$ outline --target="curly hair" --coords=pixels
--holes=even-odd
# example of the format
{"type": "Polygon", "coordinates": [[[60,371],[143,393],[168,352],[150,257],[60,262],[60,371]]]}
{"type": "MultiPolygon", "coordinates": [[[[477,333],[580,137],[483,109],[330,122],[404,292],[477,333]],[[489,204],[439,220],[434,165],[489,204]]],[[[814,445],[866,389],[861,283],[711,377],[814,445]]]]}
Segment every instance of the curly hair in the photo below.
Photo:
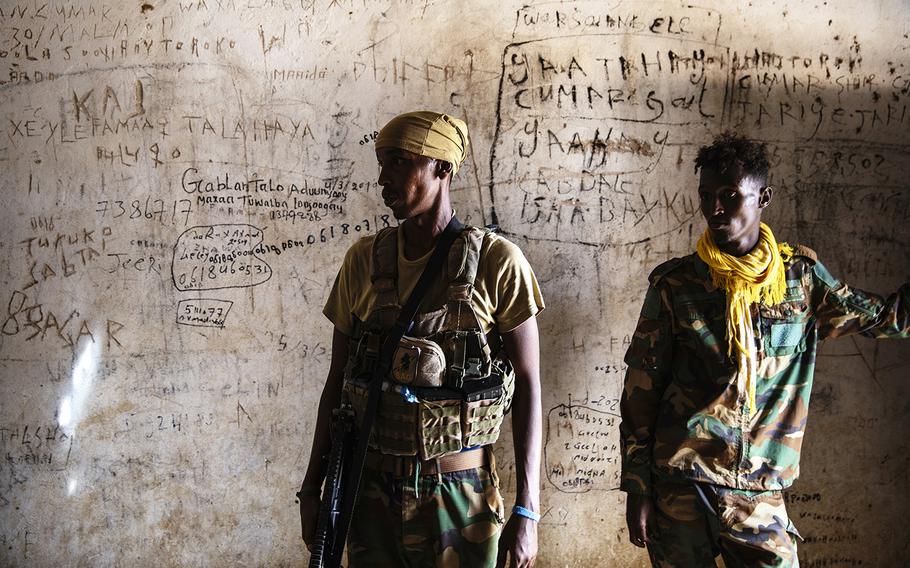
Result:
{"type": "Polygon", "coordinates": [[[738,165],[745,175],[749,175],[764,185],[767,181],[770,165],[767,153],[766,144],[754,141],[728,131],[726,131],[715,138],[710,146],[701,147],[694,162],[696,173],[701,169],[709,169],[719,173],[726,173],[733,165],[738,165]]]}

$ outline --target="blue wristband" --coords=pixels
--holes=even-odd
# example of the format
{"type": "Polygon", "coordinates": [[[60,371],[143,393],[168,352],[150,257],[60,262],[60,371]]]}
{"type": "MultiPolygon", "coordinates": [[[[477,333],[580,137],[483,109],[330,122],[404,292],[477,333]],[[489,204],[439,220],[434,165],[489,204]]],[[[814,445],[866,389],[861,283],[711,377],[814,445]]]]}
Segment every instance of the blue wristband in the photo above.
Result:
{"type": "Polygon", "coordinates": [[[515,505],[512,510],[513,513],[518,515],[532,520],[536,522],[539,522],[541,518],[541,515],[531,510],[521,506],[515,505]]]}

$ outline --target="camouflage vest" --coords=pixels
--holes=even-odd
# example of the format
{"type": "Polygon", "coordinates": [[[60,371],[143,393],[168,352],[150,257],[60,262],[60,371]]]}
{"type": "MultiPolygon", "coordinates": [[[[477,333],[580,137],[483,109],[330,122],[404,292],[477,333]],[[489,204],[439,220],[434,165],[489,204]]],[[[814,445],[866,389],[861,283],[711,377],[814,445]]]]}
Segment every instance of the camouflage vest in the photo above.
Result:
{"type": "MultiPolygon", "coordinates": [[[[401,340],[394,355],[391,373],[383,382],[377,417],[372,430],[370,446],[386,454],[416,456],[426,460],[495,442],[514,390],[514,374],[508,361],[500,351],[500,338],[494,333],[491,344],[481,327],[471,301],[483,240],[489,231],[467,226],[452,245],[444,266],[445,274],[425,295],[410,330],[401,340]]],[[[356,324],[351,338],[345,376],[344,393],[359,422],[366,408],[368,382],[376,364],[385,334],[394,324],[401,308],[397,284],[398,248],[396,227],[389,227],[379,232],[373,242],[371,285],[376,300],[365,322],[356,324]]]]}

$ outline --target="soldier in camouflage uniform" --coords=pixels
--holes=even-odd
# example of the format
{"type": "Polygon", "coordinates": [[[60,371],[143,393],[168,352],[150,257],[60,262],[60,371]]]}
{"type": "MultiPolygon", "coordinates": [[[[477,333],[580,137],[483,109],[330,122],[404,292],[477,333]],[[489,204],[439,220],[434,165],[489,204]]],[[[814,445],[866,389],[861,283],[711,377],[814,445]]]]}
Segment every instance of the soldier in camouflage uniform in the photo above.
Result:
{"type": "MultiPolygon", "coordinates": [[[[396,350],[392,373],[384,382],[346,549],[351,566],[428,566],[455,567],[530,566],[536,557],[541,423],[537,324],[535,317],[544,307],[534,272],[516,245],[490,231],[467,227],[458,235],[444,267],[426,293],[406,339],[424,351],[396,350]],[[449,377],[474,378],[464,373],[507,360],[513,370],[500,373],[509,378],[497,400],[463,403],[448,415],[449,400],[417,396],[441,385],[416,387],[409,369],[431,359],[435,348],[444,351],[445,362],[435,369],[449,377]],[[490,444],[498,435],[507,397],[511,402],[516,471],[516,503],[507,521],[490,444]],[[463,338],[479,337],[485,354],[474,358],[463,338]],[[448,352],[448,337],[456,347],[448,352]],[[416,426],[408,421],[418,415],[416,426]]],[[[381,130],[375,142],[383,201],[402,224],[359,239],[349,248],[323,312],[334,325],[331,366],[320,402],[309,467],[300,493],[304,540],[311,545],[324,473],[321,459],[330,449],[328,425],[331,411],[344,400],[357,414],[367,403],[357,382],[372,359],[364,355],[373,343],[381,344],[388,314],[397,315],[427,263],[437,239],[454,215],[449,196],[450,182],[467,154],[467,128],[464,122],[444,114],[423,111],[398,115],[381,130]]]]}
{"type": "Polygon", "coordinates": [[[760,223],[761,211],[771,202],[771,188],[767,186],[768,162],[764,146],[726,133],[698,153],[695,170],[701,170],[699,192],[701,210],[709,225],[696,253],[666,262],[653,270],[637,328],[625,358],[628,367],[621,404],[621,438],[623,457],[621,489],[627,493],[627,520],[632,544],[647,548],[654,567],[714,567],[716,555],[722,553],[726,566],[798,566],[796,544],[799,534],[787,514],[782,492],[796,480],[819,340],[859,333],[874,338],[906,338],[910,333],[910,284],[886,299],[849,287],[830,274],[810,248],[776,243],[769,228],[760,223]],[[779,258],[779,296],[770,301],[764,272],[748,283],[738,282],[719,268],[723,262],[748,264],[761,244],[769,251],[768,267],[779,258]],[[755,290],[757,295],[735,312],[734,299],[741,290],[755,290]]]}

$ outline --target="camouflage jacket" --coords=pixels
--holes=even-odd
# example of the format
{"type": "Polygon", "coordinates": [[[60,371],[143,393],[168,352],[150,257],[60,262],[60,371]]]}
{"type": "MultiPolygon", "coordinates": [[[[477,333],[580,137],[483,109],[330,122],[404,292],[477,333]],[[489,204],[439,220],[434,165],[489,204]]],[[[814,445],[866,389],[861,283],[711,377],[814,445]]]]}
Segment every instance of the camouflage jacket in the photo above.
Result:
{"type": "Polygon", "coordinates": [[[784,302],[776,306],[752,305],[752,315],[757,354],[756,409],[750,418],[745,394],[739,386],[737,366],[728,358],[725,334],[726,300],[724,292],[713,286],[707,265],[695,254],[663,263],[652,273],[638,325],[625,359],[628,367],[621,403],[620,435],[623,455],[621,491],[650,494],[652,476],[701,481],[738,489],[777,490],[789,487],[798,476],[800,452],[806,423],[818,342],[823,339],[859,333],[876,338],[910,336],[910,283],[886,299],[851,288],[835,279],[806,247],[796,247],[796,254],[787,265],[787,290],[784,302]]]}

